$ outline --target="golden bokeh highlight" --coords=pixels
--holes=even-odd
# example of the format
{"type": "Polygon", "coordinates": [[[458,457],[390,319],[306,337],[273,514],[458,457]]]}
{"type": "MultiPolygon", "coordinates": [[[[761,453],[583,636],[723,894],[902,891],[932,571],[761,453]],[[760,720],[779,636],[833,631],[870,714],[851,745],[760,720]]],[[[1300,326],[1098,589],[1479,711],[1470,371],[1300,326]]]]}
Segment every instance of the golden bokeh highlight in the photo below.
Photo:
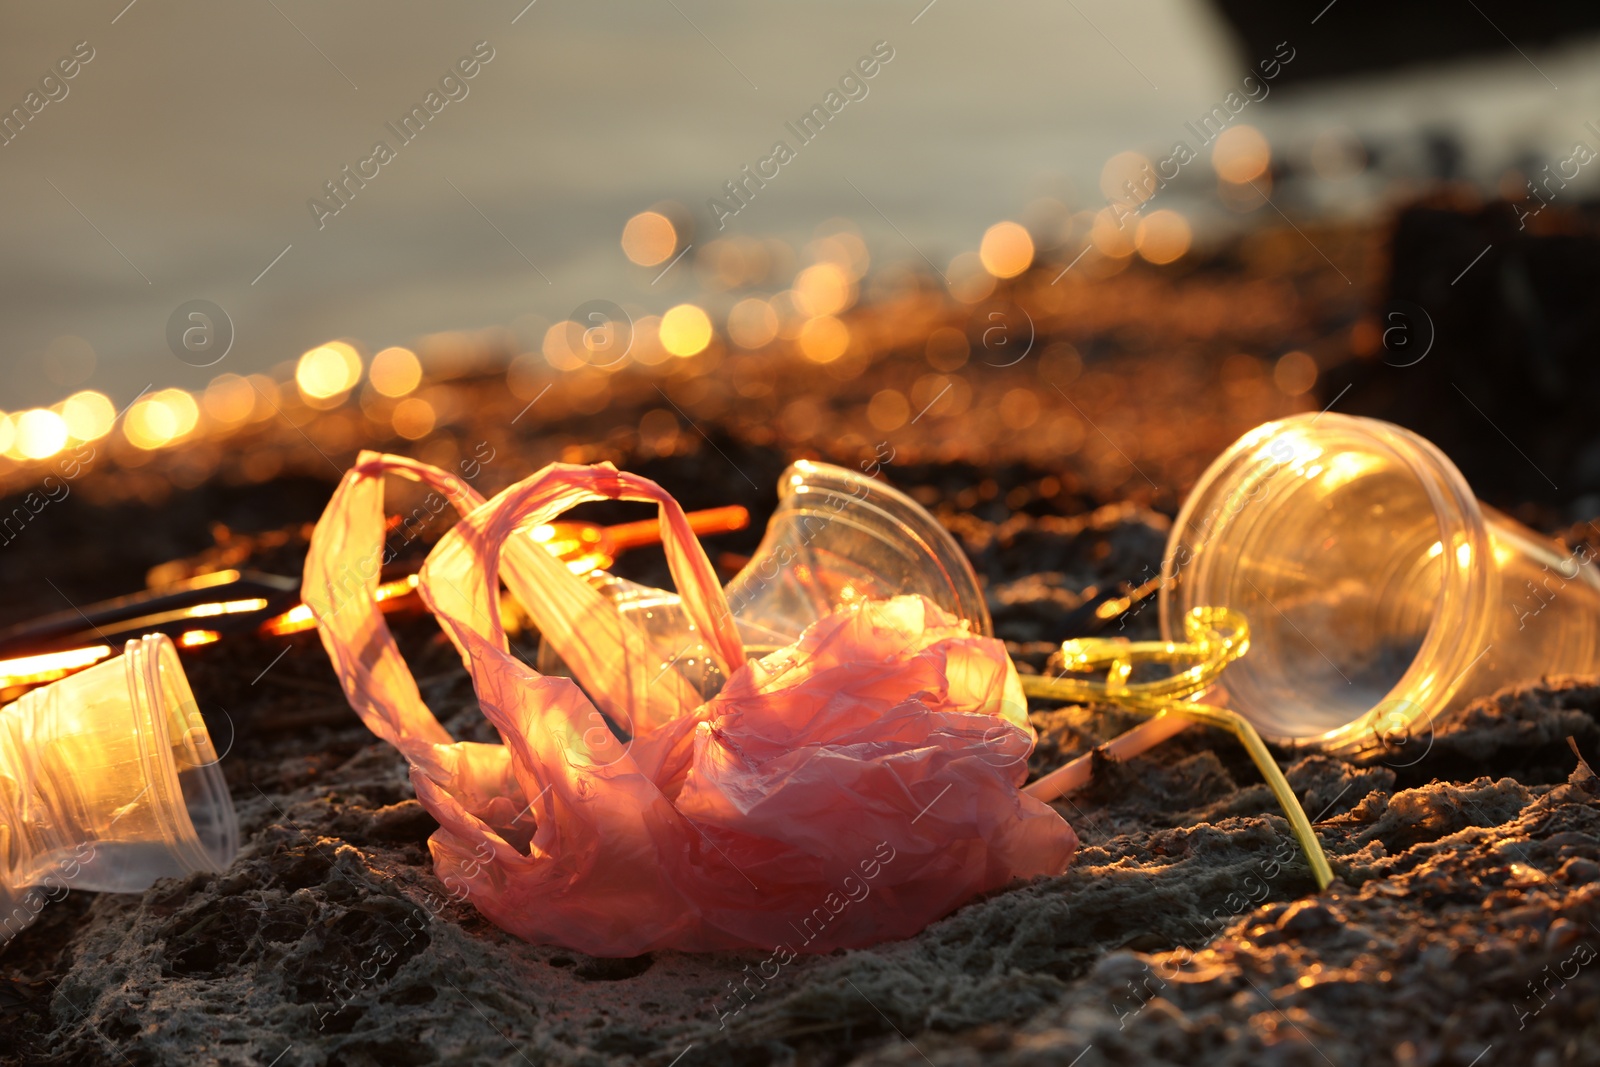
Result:
{"type": "Polygon", "coordinates": [[[775,294],[768,302],[778,319],[777,338],[785,340],[796,340],[808,316],[798,306],[793,289],[786,289],[775,294]]]}
{"type": "Polygon", "coordinates": [[[1112,156],[1103,166],[1099,182],[1100,191],[1107,199],[1140,204],[1155,193],[1150,186],[1151,166],[1149,159],[1138,152],[1126,151],[1112,156]]]}
{"type": "Polygon", "coordinates": [[[406,397],[420,385],[423,373],[421,362],[410,349],[394,346],[381,350],[374,356],[368,371],[368,379],[374,389],[383,396],[394,398],[406,397]]]}
{"type": "Polygon", "coordinates": [[[740,301],[730,310],[727,320],[727,334],[734,344],[746,349],[760,349],[773,341],[777,334],[779,322],[777,313],[767,301],[755,296],[740,301]]]}
{"type": "Polygon", "coordinates": [[[796,305],[810,317],[836,315],[850,306],[854,301],[853,283],[842,266],[831,262],[821,262],[805,269],[795,278],[794,291],[796,305]]]}
{"type": "Polygon", "coordinates": [[[123,423],[123,432],[129,443],[142,450],[151,450],[163,447],[182,438],[197,426],[199,418],[199,407],[191,395],[181,389],[171,388],[159,391],[137,401],[129,408],[123,423]]]}
{"type": "Polygon", "coordinates": [[[15,419],[10,415],[0,412],[0,455],[8,455],[13,453],[16,437],[15,419]]]}
{"type": "Polygon", "coordinates": [[[694,304],[680,304],[668,310],[662,317],[658,333],[661,345],[671,354],[683,358],[693,356],[704,350],[710,342],[712,335],[712,325],[709,317],[704,310],[694,304]]]}
{"type": "Polygon", "coordinates": [[[309,403],[335,400],[347,394],[359,380],[362,368],[360,357],[354,348],[345,342],[334,341],[309,350],[299,358],[295,374],[296,384],[303,398],[309,403]]]}
{"type": "Polygon", "coordinates": [[[61,450],[67,442],[69,434],[66,421],[56,412],[44,409],[33,409],[14,416],[15,437],[10,449],[24,458],[34,460],[48,458],[61,450]]]}
{"type": "Polygon", "coordinates": [[[970,405],[972,397],[971,387],[962,377],[942,374],[928,374],[920,377],[914,382],[910,392],[910,401],[917,411],[917,419],[927,418],[931,420],[940,418],[959,416],[965,413],[970,405]]]}
{"type": "Polygon", "coordinates": [[[666,216],[654,211],[647,211],[634,215],[625,225],[620,244],[628,259],[637,265],[647,267],[659,265],[671,256],[676,247],[678,238],[673,224],[666,216]]]}
{"type": "Polygon", "coordinates": [[[1292,351],[1280,357],[1274,366],[1273,375],[1274,385],[1285,395],[1291,397],[1301,396],[1311,390],[1317,381],[1319,370],[1315,359],[1303,351],[1292,351]]]}
{"type": "Polygon", "coordinates": [[[221,425],[234,425],[246,421],[253,412],[256,402],[256,394],[249,380],[231,372],[215,377],[208,385],[201,399],[201,404],[207,417],[221,425]]]}
{"type": "Polygon", "coordinates": [[[832,232],[809,243],[805,249],[815,262],[827,262],[839,266],[853,282],[864,277],[870,264],[870,256],[867,248],[859,233],[854,230],[854,224],[845,219],[834,219],[824,223],[822,228],[839,227],[832,232]]]}
{"type": "Polygon", "coordinates": [[[1219,135],[1213,148],[1212,163],[1217,175],[1225,181],[1235,184],[1245,184],[1263,176],[1270,163],[1271,153],[1267,140],[1260,131],[1250,125],[1235,125],[1226,129],[1219,135]]]}
{"type": "Polygon", "coordinates": [[[905,425],[911,414],[909,401],[904,394],[895,389],[886,389],[876,392],[869,402],[867,412],[868,420],[877,431],[890,432],[898,429],[905,425]]]}
{"type": "Polygon", "coordinates": [[[552,325],[546,330],[541,347],[542,352],[551,368],[558,371],[572,371],[588,365],[584,358],[581,338],[582,326],[570,320],[563,320],[552,325]]]}
{"type": "Polygon", "coordinates": [[[949,291],[956,300],[969,304],[974,304],[985,299],[993,293],[996,285],[996,277],[985,268],[977,252],[964,252],[954,256],[944,272],[949,291]]]}
{"type": "Polygon", "coordinates": [[[1108,207],[1097,213],[1089,238],[1098,252],[1113,259],[1125,259],[1135,252],[1134,235],[1136,231],[1136,225],[1132,217],[1108,207]]]}
{"type": "Polygon", "coordinates": [[[840,320],[831,316],[823,316],[808,320],[801,328],[796,340],[804,357],[817,364],[833,363],[845,354],[849,347],[850,337],[848,327],[840,320]]]}
{"type": "Polygon", "coordinates": [[[635,319],[633,325],[632,346],[629,351],[629,355],[634,363],[645,366],[656,366],[664,363],[674,357],[663,345],[660,338],[661,316],[646,315],[635,319]]]}
{"type": "Polygon", "coordinates": [[[639,435],[642,444],[659,454],[666,455],[671,453],[676,446],[680,435],[679,421],[674,413],[665,409],[655,408],[645,413],[641,418],[639,426],[639,435]]]}
{"type": "Polygon", "coordinates": [[[432,405],[425,400],[413,396],[398,401],[391,417],[391,422],[396,432],[409,440],[417,440],[428,435],[435,428],[436,414],[432,405]]]}
{"type": "Polygon", "coordinates": [[[247,381],[256,395],[251,417],[252,421],[262,421],[279,414],[278,405],[281,399],[281,391],[278,383],[268,375],[258,373],[247,376],[247,381]]]}
{"type": "Polygon", "coordinates": [[[103,394],[92,390],[84,390],[69,396],[60,406],[60,413],[72,438],[81,441],[90,441],[102,437],[110,431],[116,416],[116,410],[110,399],[103,394]]]}
{"type": "Polygon", "coordinates": [[[1180,258],[1189,250],[1192,239],[1192,231],[1186,219],[1176,211],[1162,209],[1151,212],[1140,221],[1135,232],[1134,242],[1140,257],[1153,264],[1162,265],[1174,262],[1180,258]]]}
{"type": "Polygon", "coordinates": [[[996,278],[1007,279],[1020,275],[1032,264],[1035,252],[1033,241],[1028,231],[1017,222],[1004,221],[987,228],[980,245],[979,257],[986,270],[996,278]]]}
{"type": "Polygon", "coordinates": [[[176,436],[177,421],[173,412],[164,404],[146,398],[138,401],[130,407],[123,421],[123,433],[130,444],[142,450],[150,450],[162,447],[172,441],[176,436]]]}

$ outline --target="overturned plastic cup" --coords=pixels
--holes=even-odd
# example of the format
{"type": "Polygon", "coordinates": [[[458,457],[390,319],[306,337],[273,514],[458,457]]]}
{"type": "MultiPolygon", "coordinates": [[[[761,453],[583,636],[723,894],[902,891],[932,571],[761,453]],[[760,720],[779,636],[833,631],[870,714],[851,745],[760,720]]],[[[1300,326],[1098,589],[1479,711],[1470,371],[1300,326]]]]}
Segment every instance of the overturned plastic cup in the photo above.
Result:
{"type": "Polygon", "coordinates": [[[1476,499],[1460,472],[1434,445],[1414,433],[1381,420],[1324,413],[1269,422],[1244,435],[1206,470],[1183,506],[1170,534],[1159,597],[1163,638],[1181,639],[1184,618],[1194,607],[1228,608],[1249,618],[1251,652],[1231,665],[1219,683],[1223,702],[1249,720],[1267,740],[1358,757],[1414,762],[1427,753],[1433,721],[1506,684],[1538,676],[1600,671],[1600,580],[1586,551],[1569,552],[1476,499]]]}
{"type": "MultiPolygon", "coordinates": [[[[866,601],[918,593],[984,636],[993,636],[991,616],[974,571],[953,537],[923,506],[893,487],[859,471],[801,459],[785,469],[778,483],[779,503],[754,554],[723,591],[748,656],[756,659],[795,642],[808,626],[836,610],[866,601]]],[[[709,699],[726,682],[675,594],[595,571],[589,578],[638,629],[658,659],[634,665],[639,670],[675,670],[709,699]]],[[[568,674],[552,644],[542,641],[536,665],[541,674],[568,674]]],[[[642,686],[647,699],[666,699],[654,686],[642,686]]]]}
{"type": "Polygon", "coordinates": [[[224,870],[240,845],[237,818],[212,744],[170,637],[155,635],[128,641],[124,654],[29,693],[0,710],[0,908],[0,942],[37,914],[38,886],[112,892],[140,892],[161,878],[224,870]]]}
{"type": "Polygon", "coordinates": [[[779,504],[751,561],[725,588],[729,607],[741,625],[741,636],[769,650],[794,642],[807,626],[844,605],[919,593],[956,618],[966,620],[975,633],[992,637],[992,621],[972,567],[951,534],[910,497],[883,482],[846,468],[803,460],[788,467],[779,478],[779,504]]]}

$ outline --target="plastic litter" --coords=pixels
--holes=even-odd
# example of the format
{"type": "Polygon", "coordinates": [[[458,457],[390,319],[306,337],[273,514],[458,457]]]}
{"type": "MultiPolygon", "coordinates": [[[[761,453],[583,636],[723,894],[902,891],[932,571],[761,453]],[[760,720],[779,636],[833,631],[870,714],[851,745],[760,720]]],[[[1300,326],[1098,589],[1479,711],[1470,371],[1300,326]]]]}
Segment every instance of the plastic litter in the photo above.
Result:
{"type": "Polygon", "coordinates": [[[302,590],[351,704],[373,731],[406,755],[420,802],[442,823],[429,845],[444,884],[518,937],[602,956],[626,956],[661,948],[826,951],[908,936],[978,893],[1067,867],[1077,838],[1056,811],[1020,792],[1034,738],[1017,675],[1001,644],[921,595],[866,599],[819,617],[794,640],[749,663],[738,624],[679,505],[657,484],[608,466],[552,465],[484,503],[464,480],[402,457],[364,453],[336,490],[314,533],[302,590]],[[421,594],[463,657],[483,709],[506,744],[455,743],[424,704],[375,602],[386,473],[419,480],[449,498],[464,517],[433,549],[420,575],[421,594]],[[707,701],[691,666],[655,651],[641,625],[526,535],[577,503],[597,498],[655,501],[680,607],[725,683],[707,701]],[[494,595],[502,579],[579,682],[540,674],[510,654],[494,595]]]}
{"type": "MultiPolygon", "coordinates": [[[[778,481],[779,501],[755,553],[723,591],[748,658],[757,658],[796,640],[807,627],[841,607],[903,595],[922,595],[984,637],[993,635],[992,622],[972,567],[948,531],[909,497],[885,483],[843,467],[801,459],[784,470],[778,481]]],[[[590,582],[638,627],[661,662],[673,661],[706,699],[718,693],[726,679],[676,594],[642,585],[599,571],[592,571],[590,582]]],[[[535,665],[541,673],[571,675],[552,642],[543,642],[535,665]]]]}
{"type": "MultiPolygon", "coordinates": [[[[1159,591],[1163,643],[1136,645],[1100,638],[1063,644],[1068,664],[1111,668],[1106,683],[1032,677],[1025,682],[1030,695],[1119,703],[1154,717],[1098,750],[1116,759],[1132,758],[1199,720],[1231,730],[1245,743],[1292,821],[1320,885],[1332,878],[1303,814],[1260,741],[1408,767],[1428,755],[1434,722],[1503,685],[1539,675],[1600,672],[1600,579],[1583,549],[1571,553],[1478,501],[1456,467],[1430,441],[1385,421],[1323,412],[1266,423],[1243,436],[1207,469],[1186,501],[1170,535],[1159,591]],[[1125,685],[1132,662],[1186,657],[1196,666],[1167,680],[1172,692],[1125,685]],[[1195,620],[1226,618],[1245,639],[1227,646],[1195,620]]],[[[1073,761],[1028,786],[1028,793],[1049,800],[1088,783],[1091,755],[1073,761]]]]}
{"type": "Polygon", "coordinates": [[[1461,473],[1435,446],[1416,434],[1381,420],[1324,413],[1269,422],[1245,435],[1208,467],[1181,510],[1169,540],[1160,596],[1163,636],[1174,640],[1188,611],[1201,605],[1231,608],[1251,619],[1253,653],[1230,668],[1222,684],[1227,702],[1274,742],[1362,757],[1421,759],[1433,721],[1502,686],[1541,675],[1600,671],[1600,579],[1585,552],[1572,553],[1477,501],[1461,473]]]}
{"type": "Polygon", "coordinates": [[[162,634],[128,641],[123,654],[31,692],[0,710],[0,942],[32,923],[47,898],[46,890],[142,891],[161,878],[225,869],[240,846],[236,815],[206,729],[170,638],[162,634]]]}

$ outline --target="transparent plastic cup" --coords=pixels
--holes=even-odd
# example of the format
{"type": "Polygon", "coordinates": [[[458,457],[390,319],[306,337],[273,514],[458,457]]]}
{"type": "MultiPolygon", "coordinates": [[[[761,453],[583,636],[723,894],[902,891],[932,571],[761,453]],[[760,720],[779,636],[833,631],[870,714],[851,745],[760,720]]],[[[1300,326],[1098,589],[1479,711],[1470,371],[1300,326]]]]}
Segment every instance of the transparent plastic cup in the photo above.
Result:
{"type": "MultiPolygon", "coordinates": [[[[993,636],[992,620],[972,567],[951,534],[927,511],[903,493],[858,471],[810,461],[798,461],[785,470],[779,480],[779,502],[756,553],[724,591],[748,655],[755,659],[794,642],[809,625],[838,608],[861,601],[917,593],[969,623],[974,633],[993,636]]],[[[725,681],[674,594],[596,571],[590,579],[641,631],[659,658],[658,670],[669,664],[709,699],[725,681]]],[[[549,643],[542,643],[536,665],[543,674],[568,673],[549,643]]]]}
{"type": "Polygon", "coordinates": [[[1504,685],[1547,674],[1590,673],[1600,670],[1600,578],[1586,553],[1570,553],[1477,500],[1460,473],[1434,445],[1403,428],[1378,420],[1323,413],[1270,422],[1246,434],[1210,466],[1184,504],[1169,540],[1159,601],[1163,637],[1179,641],[1186,612],[1199,605],[1233,608],[1249,619],[1250,652],[1227,668],[1220,697],[1271,741],[1365,757],[1422,757],[1433,721],[1504,685]]]}
{"type": "Polygon", "coordinates": [[[883,482],[842,467],[802,460],[785,469],[779,481],[779,504],[751,561],[725,588],[729,606],[750,639],[769,650],[792,643],[809,624],[849,603],[919,593],[985,636],[993,636],[992,621],[972,567],[951,534],[911,498],[883,482]]]}
{"type": "Polygon", "coordinates": [[[32,692],[0,710],[0,905],[5,905],[3,940],[29,887],[49,886],[111,892],[143,891],[160,878],[225,869],[239,849],[237,818],[207,731],[170,638],[154,635],[128,641],[123,654],[32,692]]]}

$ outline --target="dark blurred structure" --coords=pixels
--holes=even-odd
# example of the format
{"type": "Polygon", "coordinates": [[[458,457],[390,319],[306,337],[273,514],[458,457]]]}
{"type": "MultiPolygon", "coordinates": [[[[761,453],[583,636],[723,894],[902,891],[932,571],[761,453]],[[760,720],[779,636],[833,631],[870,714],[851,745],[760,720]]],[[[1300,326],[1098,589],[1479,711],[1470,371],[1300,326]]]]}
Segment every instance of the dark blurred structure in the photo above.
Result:
{"type": "Polygon", "coordinates": [[[1450,193],[1402,211],[1393,231],[1386,305],[1380,312],[1378,349],[1368,358],[1329,373],[1321,388],[1330,399],[1350,384],[1350,393],[1338,400],[1339,410],[1388,419],[1423,433],[1450,456],[1485,500],[1503,505],[1528,499],[1561,504],[1600,493],[1600,420],[1595,419],[1600,380],[1600,232],[1591,214],[1545,212],[1537,228],[1519,229],[1517,209],[1502,200],[1485,205],[1454,204],[1450,193]]]}
{"type": "Polygon", "coordinates": [[[1313,0],[1288,5],[1267,0],[1215,0],[1218,9],[1240,39],[1247,59],[1272,56],[1280,41],[1296,47],[1295,62],[1282,68],[1280,83],[1297,83],[1393,69],[1459,58],[1547,46],[1577,34],[1600,31],[1600,4],[1578,0],[1558,0],[1537,4],[1515,3],[1510,0],[1427,0],[1400,4],[1378,0],[1313,0]]]}

